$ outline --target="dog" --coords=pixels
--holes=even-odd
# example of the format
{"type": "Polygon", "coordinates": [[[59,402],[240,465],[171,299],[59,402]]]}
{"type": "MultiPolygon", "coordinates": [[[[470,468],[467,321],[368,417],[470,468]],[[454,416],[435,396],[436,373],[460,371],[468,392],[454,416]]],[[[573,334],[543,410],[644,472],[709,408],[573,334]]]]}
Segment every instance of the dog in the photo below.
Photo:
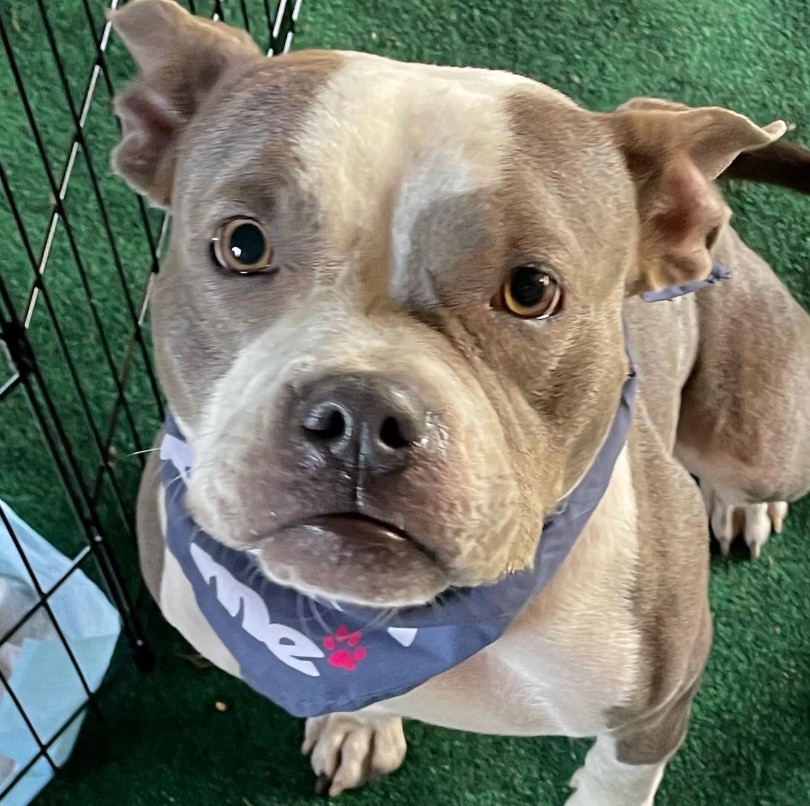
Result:
{"type": "Polygon", "coordinates": [[[138,64],[139,77],[115,102],[123,133],[112,164],[129,185],[172,213],[171,241],[150,301],[155,359],[171,413],[143,477],[137,511],[143,576],[164,615],[202,655],[306,719],[304,746],[322,789],[333,796],[400,767],[406,752],[403,717],[484,734],[596,737],[573,781],[568,806],[652,805],[667,762],[682,744],[713,636],[707,595],[709,519],[724,551],[740,532],[756,556],[787,514],[787,505],[810,490],[810,318],[768,267],[736,234],[715,179],[729,169],[739,176],[779,161],[780,121],[762,127],[734,111],[639,98],[612,112],[590,112],[546,85],[509,73],[409,64],[358,53],[305,51],[266,59],[245,32],[191,15],[170,0],[137,0],[112,14],[112,24],[138,64]]]}

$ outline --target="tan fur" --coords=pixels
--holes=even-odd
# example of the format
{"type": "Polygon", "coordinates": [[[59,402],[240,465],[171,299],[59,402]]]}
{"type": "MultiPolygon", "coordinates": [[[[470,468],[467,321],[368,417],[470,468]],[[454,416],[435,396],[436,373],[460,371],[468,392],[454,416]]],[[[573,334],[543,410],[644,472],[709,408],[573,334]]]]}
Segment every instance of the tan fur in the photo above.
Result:
{"type": "Polygon", "coordinates": [[[810,438],[810,376],[801,370],[810,342],[810,321],[798,302],[789,295],[770,267],[729,228],[724,231],[714,250],[719,262],[738,268],[728,288],[709,288],[699,298],[701,360],[684,388],[678,451],[680,457],[715,488],[726,499],[735,503],[751,503],[768,499],[793,500],[803,492],[810,467],[810,452],[806,447],[810,438]]]}
{"type": "Polygon", "coordinates": [[[546,735],[593,736],[609,728],[609,710],[632,701],[638,682],[641,636],[630,612],[639,556],[639,532],[629,458],[626,450],[618,461],[610,487],[567,561],[540,598],[531,603],[496,644],[409,694],[381,704],[379,710],[462,730],[505,735],[546,735]],[[477,707],[471,710],[467,704],[475,699],[477,707]]]}
{"type": "MultiPolygon", "coordinates": [[[[374,605],[426,603],[447,586],[485,584],[532,564],[544,517],[588,471],[610,427],[629,366],[623,324],[627,324],[641,382],[633,425],[605,496],[560,572],[500,640],[473,658],[404,696],[351,716],[338,714],[308,723],[306,749],[335,794],[398,766],[404,756],[401,716],[459,728],[493,733],[598,735],[569,803],[581,806],[650,806],[667,761],[682,743],[710,643],[706,507],[684,466],[702,475],[709,502],[765,506],[748,514],[760,547],[769,502],[797,496],[810,487],[809,438],[810,319],[726,223],[728,210],[712,181],[741,151],[766,146],[783,132],[782,123],[763,128],[729,110],[676,108],[646,98],[609,115],[588,112],[548,87],[503,73],[410,65],[358,54],[303,54],[264,61],[231,29],[197,22],[164,0],[139,0],[112,17],[144,71],[122,103],[127,158],[115,163],[127,179],[173,212],[171,247],[153,294],[158,373],[197,456],[187,501],[199,524],[220,541],[258,555],[265,575],[304,591],[374,605]],[[358,478],[314,458],[304,440],[299,405],[315,380],[373,376],[407,387],[429,414],[424,436],[396,472],[358,478]],[[209,240],[223,220],[239,215],[259,219],[273,241],[273,272],[249,278],[230,275],[212,266],[209,240]],[[564,301],[560,313],[543,321],[518,320],[493,303],[515,266],[542,266],[559,280],[564,301]],[[395,543],[330,532],[321,542],[299,532],[311,517],[349,512],[389,524],[409,539],[395,543]],[[632,296],[641,290],[704,277],[714,258],[728,264],[736,279],[677,302],[648,305],[632,296]],[[142,23],[150,9],[169,28],[154,34],[142,23]],[[182,72],[164,43],[184,42],[182,72]],[[778,334],[767,323],[769,312],[787,328],[778,334]]],[[[234,672],[233,660],[201,619],[187,584],[164,554],[155,477],[144,478],[138,510],[143,570],[168,619],[220,667],[234,672]]]]}
{"type": "Polygon", "coordinates": [[[493,100],[503,96],[527,80],[478,70],[465,81],[448,83],[443,69],[420,65],[415,71],[378,57],[344,54],[345,62],[311,105],[294,150],[304,169],[301,179],[304,190],[318,194],[325,212],[324,235],[339,255],[350,254],[354,245],[366,248],[393,217],[393,270],[408,258],[410,230],[421,212],[438,199],[492,186],[498,175],[498,165],[490,158],[508,144],[510,131],[493,100]],[[448,116],[454,117],[457,129],[451,133],[439,123],[448,116]],[[404,175],[391,174],[391,166],[408,166],[404,175]]]}

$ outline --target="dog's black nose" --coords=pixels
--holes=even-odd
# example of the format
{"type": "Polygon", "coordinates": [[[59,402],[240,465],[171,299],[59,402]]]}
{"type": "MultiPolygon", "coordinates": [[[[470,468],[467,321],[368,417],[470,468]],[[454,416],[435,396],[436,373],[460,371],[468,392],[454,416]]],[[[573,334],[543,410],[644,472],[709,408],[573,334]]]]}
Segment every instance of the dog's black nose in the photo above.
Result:
{"type": "Polygon", "coordinates": [[[399,469],[407,463],[416,447],[425,436],[427,421],[425,406],[415,391],[382,375],[366,374],[332,376],[319,379],[303,389],[301,394],[300,421],[304,438],[315,449],[345,466],[377,473],[388,473],[399,469]]]}

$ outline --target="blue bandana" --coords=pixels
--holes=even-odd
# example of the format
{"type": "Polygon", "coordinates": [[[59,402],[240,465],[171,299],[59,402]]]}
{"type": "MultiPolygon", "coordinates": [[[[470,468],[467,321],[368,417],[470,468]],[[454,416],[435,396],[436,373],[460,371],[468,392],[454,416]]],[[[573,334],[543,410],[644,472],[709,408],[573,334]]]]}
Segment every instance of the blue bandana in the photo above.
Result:
{"type": "MultiPolygon", "coordinates": [[[[339,711],[352,711],[404,694],[465,660],[499,639],[521,611],[553,578],[603,497],[629,430],[637,382],[632,363],[609,434],[584,478],[545,521],[532,568],[510,574],[490,585],[448,589],[433,603],[391,612],[307,596],[266,579],[252,555],[232,549],[200,530],[185,506],[187,484],[193,468],[193,453],[170,414],[167,418],[161,450],[161,478],[166,494],[166,543],[190,582],[200,610],[240,666],[241,677],[256,690],[295,716],[308,717],[339,711]]],[[[724,276],[718,267],[706,281],[656,293],[655,299],[668,299],[695,290],[724,276]]]]}

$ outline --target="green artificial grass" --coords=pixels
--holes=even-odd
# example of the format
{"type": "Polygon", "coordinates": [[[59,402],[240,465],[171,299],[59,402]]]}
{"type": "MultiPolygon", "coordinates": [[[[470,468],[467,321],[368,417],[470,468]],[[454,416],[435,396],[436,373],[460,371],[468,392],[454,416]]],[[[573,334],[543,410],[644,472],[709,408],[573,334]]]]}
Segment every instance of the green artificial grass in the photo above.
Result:
{"type": "MultiPolygon", "coordinates": [[[[796,127],[791,135],[810,142],[810,9],[800,0],[625,0],[570,0],[443,1],[303,0],[296,46],[360,49],[404,59],[505,68],[537,77],[593,108],[608,109],[636,94],[657,95],[692,103],[728,105],[763,123],[781,117],[796,127]]],[[[657,801],[660,805],[781,806],[810,803],[810,501],[793,506],[784,535],[773,538],[759,561],[713,558],[711,590],[717,637],[706,680],[697,698],[688,742],[669,766],[657,801]]],[[[136,806],[145,805],[288,806],[316,803],[308,763],[297,754],[303,726],[219,671],[198,668],[188,658],[189,648],[175,632],[153,616],[151,630],[158,657],[157,669],[143,678],[128,667],[113,678],[101,701],[103,718],[90,717],[71,762],[39,799],[40,806],[136,806]]],[[[471,735],[409,723],[409,757],[401,771],[361,793],[343,796],[359,806],[434,804],[533,806],[563,803],[568,778],[584,757],[589,742],[555,738],[515,740],[471,735]]],[[[139,302],[150,261],[135,198],[107,171],[107,156],[116,136],[107,89],[101,81],[91,111],[86,135],[114,227],[124,273],[119,277],[103,231],[84,156],[80,154],[66,206],[116,367],[123,361],[131,329],[124,288],[139,302]]],[[[37,429],[32,425],[25,395],[18,388],[0,407],[0,495],[67,553],[76,553],[83,540],[37,429]]],[[[795,294],[810,305],[810,200],[777,189],[738,185],[728,189],[737,227],[749,243],[769,259],[795,294]]],[[[59,228],[45,281],[99,429],[107,424],[116,393],[64,230],[59,228]]],[[[115,431],[113,462],[125,503],[119,508],[109,481],[103,483],[99,501],[105,529],[132,584],[137,576],[130,526],[140,462],[134,451],[149,444],[158,415],[139,354],[125,389],[135,429],[122,417],[115,431]]],[[[69,112],[33,1],[0,0],[0,16],[10,33],[47,152],[61,164],[72,129],[69,112]]],[[[0,57],[0,157],[35,249],[40,246],[53,199],[6,62],[0,57]]],[[[92,484],[100,458],[44,308],[38,307],[30,333],[49,388],[63,418],[84,479],[92,484]]],[[[75,102],[80,101],[93,59],[92,37],[80,0],[50,0],[47,4],[75,102]]],[[[1,271],[21,309],[32,276],[7,201],[0,195],[1,271]]],[[[132,68],[116,42],[106,60],[117,86],[132,68]]],[[[262,3],[245,3],[254,31],[260,30],[262,3]]],[[[101,30],[105,2],[90,0],[95,28],[101,30]]],[[[242,5],[235,0],[223,0],[226,14],[239,21],[242,5]]],[[[149,220],[153,235],[159,230],[160,216],[153,211],[149,220]]],[[[0,384],[6,377],[5,360],[0,353],[0,384]]]]}

